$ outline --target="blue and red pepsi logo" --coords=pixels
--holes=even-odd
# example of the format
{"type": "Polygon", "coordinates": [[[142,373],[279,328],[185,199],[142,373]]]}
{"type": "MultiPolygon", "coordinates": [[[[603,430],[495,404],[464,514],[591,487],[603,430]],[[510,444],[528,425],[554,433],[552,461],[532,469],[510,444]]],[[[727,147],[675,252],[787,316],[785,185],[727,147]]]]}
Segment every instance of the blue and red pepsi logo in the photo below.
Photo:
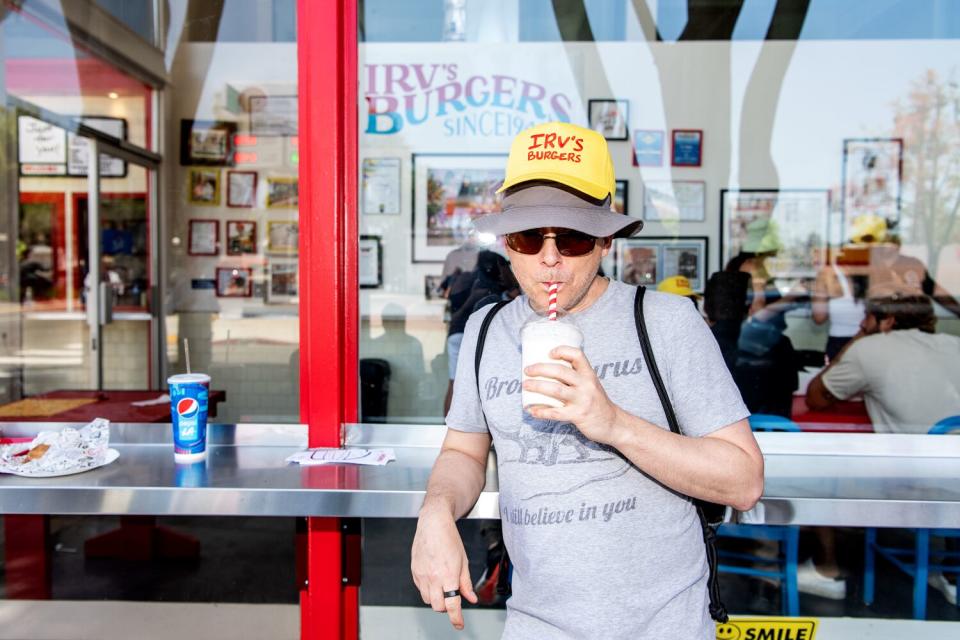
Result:
{"type": "Polygon", "coordinates": [[[178,415],[182,418],[193,418],[198,414],[200,406],[197,400],[193,398],[184,398],[178,401],[176,408],[178,415]]]}

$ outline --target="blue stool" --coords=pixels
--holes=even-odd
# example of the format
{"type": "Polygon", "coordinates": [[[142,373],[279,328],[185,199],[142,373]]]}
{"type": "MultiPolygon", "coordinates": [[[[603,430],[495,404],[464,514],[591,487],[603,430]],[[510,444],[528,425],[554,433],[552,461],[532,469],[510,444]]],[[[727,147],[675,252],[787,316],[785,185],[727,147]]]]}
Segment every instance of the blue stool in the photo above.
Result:
{"type": "MultiPolygon", "coordinates": [[[[873,603],[875,592],[875,555],[878,554],[890,562],[896,567],[914,579],[913,594],[913,619],[925,619],[928,577],[931,570],[949,573],[960,573],[960,566],[941,564],[948,559],[960,560],[960,551],[930,551],[930,537],[949,538],[956,539],[960,538],[960,529],[913,529],[915,536],[914,548],[889,547],[877,544],[877,528],[867,528],[865,534],[864,604],[869,605],[873,603]],[[938,562],[930,563],[931,556],[938,562]]],[[[935,435],[943,435],[960,429],[960,414],[942,420],[933,426],[928,433],[935,435]]]]}
{"type": "MultiPolygon", "coordinates": [[[[799,595],[797,581],[797,565],[799,541],[799,528],[795,526],[736,524],[724,524],[719,527],[717,535],[722,537],[772,541],[779,543],[778,557],[774,558],[759,556],[753,554],[722,551],[718,554],[721,561],[718,567],[720,571],[741,575],[778,579],[781,586],[781,606],[783,614],[796,617],[799,613],[799,595]],[[739,564],[726,564],[722,560],[736,560],[739,564]],[[760,568],[755,565],[762,565],[771,568],[760,568]]],[[[800,432],[799,426],[791,420],[780,416],[763,414],[754,414],[749,419],[752,431],[800,432]]]]}

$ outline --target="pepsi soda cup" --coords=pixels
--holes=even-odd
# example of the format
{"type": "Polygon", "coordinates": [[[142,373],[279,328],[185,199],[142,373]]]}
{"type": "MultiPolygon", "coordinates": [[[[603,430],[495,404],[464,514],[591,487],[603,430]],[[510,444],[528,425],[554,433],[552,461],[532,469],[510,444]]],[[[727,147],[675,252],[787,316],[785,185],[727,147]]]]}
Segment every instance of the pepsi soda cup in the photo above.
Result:
{"type": "Polygon", "coordinates": [[[206,434],[210,377],[205,374],[193,373],[173,375],[167,379],[171,401],[171,414],[175,455],[175,461],[183,463],[195,462],[204,459],[206,452],[206,434]]]}

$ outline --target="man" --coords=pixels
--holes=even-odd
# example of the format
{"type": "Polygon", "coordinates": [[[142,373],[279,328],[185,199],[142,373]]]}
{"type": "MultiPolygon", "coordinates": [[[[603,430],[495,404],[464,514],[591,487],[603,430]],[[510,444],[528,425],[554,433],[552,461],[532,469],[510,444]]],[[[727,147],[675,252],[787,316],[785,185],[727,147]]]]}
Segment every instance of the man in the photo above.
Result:
{"type": "MultiPolygon", "coordinates": [[[[812,410],[826,410],[838,401],[862,394],[875,431],[882,433],[925,433],[942,418],[960,414],[960,338],[951,335],[934,333],[936,321],[931,300],[911,285],[888,285],[874,289],[866,304],[860,331],[811,382],[807,390],[806,403],[812,410]]],[[[809,563],[799,569],[800,589],[828,597],[836,590],[841,598],[845,595],[845,581],[838,575],[834,538],[824,530],[820,535],[821,552],[827,561],[816,569],[809,563]]],[[[955,577],[948,578],[939,573],[930,576],[930,582],[952,602],[956,603],[955,577]]]]}
{"type": "Polygon", "coordinates": [[[901,286],[878,289],[868,299],[860,332],[809,385],[806,398],[807,405],[814,410],[826,410],[836,402],[862,393],[875,431],[882,433],[926,433],[938,420],[960,413],[960,337],[934,333],[936,320],[930,299],[912,288],[901,286]]]}
{"type": "Polygon", "coordinates": [[[602,135],[570,124],[548,123],[523,131],[513,142],[507,168],[501,212],[477,219],[479,230],[505,236],[508,254],[523,294],[500,310],[488,329],[478,387],[473,362],[479,327],[490,308],[481,309],[467,322],[445,442],[431,474],[412,549],[412,574],[425,603],[448,615],[454,627],[462,630],[461,596],[475,603],[467,561],[455,521],[470,510],[484,486],[486,463],[492,437],[497,450],[501,516],[505,542],[514,566],[504,638],[708,639],[716,634],[708,613],[707,568],[701,527],[688,495],[749,510],[762,493],[763,461],[746,419],[748,415],[706,324],[688,301],[675,296],[648,291],[644,309],[653,350],[685,436],[672,434],[643,358],[634,322],[634,287],[598,276],[600,261],[610,250],[612,237],[630,235],[643,223],[609,210],[615,188],[612,163],[602,135]],[[551,379],[525,382],[524,387],[562,400],[563,408],[521,408],[520,328],[529,318],[546,313],[549,282],[559,283],[559,306],[568,312],[584,334],[584,350],[558,346],[551,355],[572,365],[541,364],[528,367],[527,374],[551,379]]]}

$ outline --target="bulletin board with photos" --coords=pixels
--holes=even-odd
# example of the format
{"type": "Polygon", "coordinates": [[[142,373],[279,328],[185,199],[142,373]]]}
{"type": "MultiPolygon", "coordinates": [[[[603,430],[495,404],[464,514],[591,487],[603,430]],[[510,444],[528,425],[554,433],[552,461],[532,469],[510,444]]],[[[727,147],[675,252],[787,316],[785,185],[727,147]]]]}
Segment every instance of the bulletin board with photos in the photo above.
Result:
{"type": "Polygon", "coordinates": [[[212,295],[220,299],[236,298],[270,305],[297,304],[299,279],[298,263],[299,225],[297,213],[299,204],[297,99],[295,95],[262,95],[258,89],[246,100],[239,100],[240,112],[235,120],[182,119],[180,123],[180,163],[182,169],[191,294],[187,306],[212,295]]]}

